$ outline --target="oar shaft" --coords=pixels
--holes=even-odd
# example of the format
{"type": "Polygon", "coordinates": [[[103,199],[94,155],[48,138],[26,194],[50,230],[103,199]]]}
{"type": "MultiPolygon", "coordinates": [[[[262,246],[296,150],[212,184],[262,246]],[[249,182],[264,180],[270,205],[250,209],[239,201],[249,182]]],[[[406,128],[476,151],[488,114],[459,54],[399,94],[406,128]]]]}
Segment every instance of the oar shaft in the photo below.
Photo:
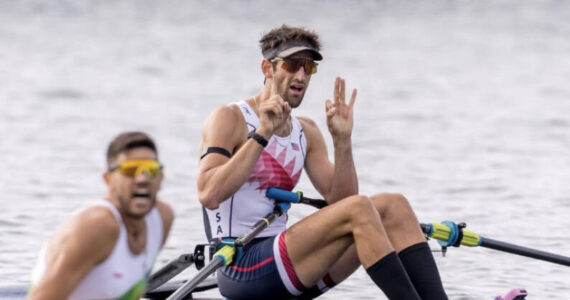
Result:
{"type": "Polygon", "coordinates": [[[236,239],[236,246],[242,246],[248,243],[253,239],[262,231],[267,227],[274,221],[277,216],[278,215],[274,212],[267,214],[264,218],[260,220],[251,228],[249,232],[243,235],[240,238],[236,239]]]}
{"type": "Polygon", "coordinates": [[[194,256],[191,254],[184,254],[175,259],[171,261],[156,272],[149,278],[147,287],[147,291],[151,291],[169,280],[180,273],[190,265],[194,262],[194,256]]]}
{"type": "Polygon", "coordinates": [[[480,246],[496,250],[510,253],[532,258],[546,261],[566,266],[570,266],[570,257],[560,255],[539,250],[516,245],[483,237],[481,237],[482,242],[481,242],[480,246]]]}
{"type": "Polygon", "coordinates": [[[222,258],[216,256],[210,262],[207,266],[192,279],[184,284],[168,297],[167,300],[182,299],[187,295],[192,292],[193,289],[201,282],[216,271],[219,267],[223,266],[224,262],[222,258]]]}
{"type": "Polygon", "coordinates": [[[442,223],[421,223],[420,226],[426,236],[439,240],[441,245],[445,247],[450,246],[459,246],[459,244],[472,247],[479,246],[518,255],[563,265],[570,266],[570,257],[560,255],[526,247],[512,244],[483,237],[473,232],[467,230],[461,229],[462,233],[460,237],[456,234],[457,226],[453,222],[445,221],[442,223]]]}
{"type": "MultiPolygon", "coordinates": [[[[567,266],[570,266],[570,257],[568,257],[543,251],[507,243],[479,236],[476,232],[461,229],[461,237],[457,236],[459,241],[458,244],[473,247],[479,246],[528,257],[546,261],[567,266]]],[[[298,203],[304,203],[319,208],[326,206],[327,202],[323,200],[304,197],[302,192],[292,192],[271,187],[268,191],[268,196],[277,200],[298,203]]],[[[442,241],[448,241],[453,230],[447,224],[435,223],[425,224],[427,223],[420,223],[420,227],[425,235],[442,241]]]]}

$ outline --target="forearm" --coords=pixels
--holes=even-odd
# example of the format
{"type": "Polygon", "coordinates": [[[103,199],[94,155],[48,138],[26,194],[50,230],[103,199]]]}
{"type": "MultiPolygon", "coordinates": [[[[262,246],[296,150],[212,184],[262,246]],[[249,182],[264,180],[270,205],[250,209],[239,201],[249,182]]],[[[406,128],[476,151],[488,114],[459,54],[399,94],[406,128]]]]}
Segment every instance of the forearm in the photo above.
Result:
{"type": "Polygon", "coordinates": [[[212,209],[216,208],[224,201],[230,197],[248,180],[259,157],[263,149],[255,140],[249,139],[227,162],[214,168],[200,173],[198,180],[198,191],[200,202],[208,208],[212,209]]]}
{"type": "Polygon", "coordinates": [[[333,203],[339,200],[352,195],[358,194],[358,181],[352,153],[351,138],[348,137],[343,139],[333,139],[334,149],[334,173],[331,185],[329,196],[327,199],[329,203],[333,203]]]}

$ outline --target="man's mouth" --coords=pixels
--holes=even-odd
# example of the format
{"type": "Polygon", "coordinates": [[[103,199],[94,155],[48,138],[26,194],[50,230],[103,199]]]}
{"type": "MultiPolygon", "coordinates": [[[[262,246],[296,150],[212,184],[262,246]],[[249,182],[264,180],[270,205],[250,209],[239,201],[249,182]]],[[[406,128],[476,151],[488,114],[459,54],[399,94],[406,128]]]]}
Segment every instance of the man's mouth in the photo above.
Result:
{"type": "Polygon", "coordinates": [[[148,193],[133,193],[132,196],[134,198],[150,198],[150,194],[148,193]]]}
{"type": "Polygon", "coordinates": [[[293,84],[290,86],[290,90],[291,89],[296,92],[299,93],[303,91],[304,86],[299,84],[293,84]]]}

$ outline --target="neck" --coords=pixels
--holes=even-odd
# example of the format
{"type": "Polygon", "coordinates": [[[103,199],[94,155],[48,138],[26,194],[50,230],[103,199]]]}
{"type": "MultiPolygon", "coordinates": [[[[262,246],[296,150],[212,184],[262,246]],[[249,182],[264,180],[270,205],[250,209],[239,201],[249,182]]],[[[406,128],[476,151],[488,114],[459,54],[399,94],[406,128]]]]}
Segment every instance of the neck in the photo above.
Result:
{"type": "Polygon", "coordinates": [[[134,234],[132,235],[137,235],[141,232],[145,230],[146,226],[146,224],[144,216],[142,217],[132,217],[125,214],[121,212],[121,215],[126,228],[129,235],[134,234]]]}
{"type": "Polygon", "coordinates": [[[287,121],[285,122],[279,127],[275,129],[274,134],[281,137],[285,137],[290,135],[292,130],[292,126],[291,117],[289,114],[287,117],[287,121]]]}
{"type": "Polygon", "coordinates": [[[125,214],[121,213],[126,229],[127,233],[127,239],[129,248],[132,253],[136,255],[140,254],[145,248],[147,240],[147,232],[146,223],[144,217],[140,218],[136,218],[127,216],[125,214]]]}
{"type": "Polygon", "coordinates": [[[117,197],[113,197],[113,195],[108,195],[107,199],[116,207],[120,214],[123,222],[129,234],[134,233],[140,232],[142,230],[146,227],[145,216],[147,215],[139,216],[135,216],[131,215],[125,211],[121,204],[121,202],[117,197]]]}

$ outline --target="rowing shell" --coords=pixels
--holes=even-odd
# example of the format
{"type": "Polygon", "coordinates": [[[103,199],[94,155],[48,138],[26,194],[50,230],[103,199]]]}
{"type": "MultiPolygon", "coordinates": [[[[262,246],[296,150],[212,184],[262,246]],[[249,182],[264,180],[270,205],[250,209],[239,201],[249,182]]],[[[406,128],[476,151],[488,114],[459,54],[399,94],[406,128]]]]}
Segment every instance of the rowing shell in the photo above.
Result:
{"type": "MultiPolygon", "coordinates": [[[[152,291],[146,293],[143,297],[143,299],[156,300],[160,300],[165,299],[184,284],[187,281],[176,281],[172,282],[168,282],[157,288],[152,291]]],[[[29,286],[21,286],[16,286],[0,287],[0,300],[6,300],[25,299],[29,286]]],[[[199,285],[193,289],[192,293],[200,292],[215,289],[217,288],[217,280],[212,277],[205,280],[199,285]]],[[[210,300],[221,300],[221,298],[193,298],[192,294],[189,295],[183,299],[210,300]]]]}
{"type": "MultiPolygon", "coordinates": [[[[167,298],[182,286],[187,281],[178,281],[174,282],[168,282],[157,288],[145,294],[142,299],[157,300],[162,300],[167,298]]],[[[0,300],[24,299],[27,291],[27,287],[21,286],[16,286],[14,287],[0,287],[0,300]]],[[[205,291],[217,288],[217,282],[215,278],[209,277],[191,291],[193,292],[182,299],[211,300],[221,300],[221,298],[193,298],[193,293],[205,291]]],[[[524,300],[527,293],[524,289],[517,288],[510,291],[505,297],[499,296],[495,297],[495,300],[511,300],[520,299],[524,300]]]]}

